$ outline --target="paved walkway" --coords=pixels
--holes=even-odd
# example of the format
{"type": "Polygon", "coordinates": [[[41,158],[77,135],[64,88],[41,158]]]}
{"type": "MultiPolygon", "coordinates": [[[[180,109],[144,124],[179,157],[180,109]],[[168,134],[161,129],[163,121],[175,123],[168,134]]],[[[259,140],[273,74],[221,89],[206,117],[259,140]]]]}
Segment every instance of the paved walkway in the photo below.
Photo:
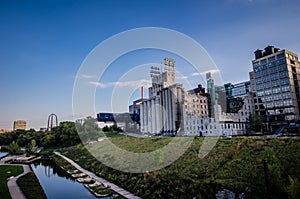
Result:
{"type": "MultiPolygon", "coordinates": [[[[8,188],[12,199],[26,199],[26,198],[22,192],[17,184],[17,182],[16,182],[18,178],[24,175],[30,171],[30,169],[29,165],[22,165],[24,170],[25,171],[21,174],[11,179],[7,182],[8,188]]],[[[18,166],[20,166],[19,164],[18,166]]]]}
{"type": "Polygon", "coordinates": [[[4,162],[12,159],[15,159],[19,156],[14,155],[14,156],[9,155],[0,159],[0,165],[4,165],[6,163],[4,162]]]}
{"type": "Polygon", "coordinates": [[[97,181],[105,185],[105,186],[109,186],[110,188],[111,189],[123,196],[130,199],[140,199],[140,197],[136,196],[129,192],[108,181],[103,178],[99,177],[93,173],[89,171],[84,169],[81,167],[76,163],[72,160],[61,154],[57,152],[54,153],[57,155],[58,155],[66,160],[71,164],[77,169],[93,178],[97,181]]]}

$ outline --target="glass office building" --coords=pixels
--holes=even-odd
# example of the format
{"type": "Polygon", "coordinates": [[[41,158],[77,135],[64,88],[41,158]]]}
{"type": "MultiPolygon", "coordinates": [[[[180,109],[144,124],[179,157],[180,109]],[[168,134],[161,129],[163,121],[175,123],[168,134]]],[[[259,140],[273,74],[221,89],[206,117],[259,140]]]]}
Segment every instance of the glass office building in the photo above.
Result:
{"type": "Polygon", "coordinates": [[[255,50],[255,58],[252,62],[253,70],[250,74],[250,79],[251,89],[254,94],[254,107],[256,112],[273,125],[278,125],[299,121],[300,93],[299,87],[300,73],[300,67],[298,57],[298,55],[287,50],[281,50],[272,46],[268,46],[264,50],[255,50]]]}

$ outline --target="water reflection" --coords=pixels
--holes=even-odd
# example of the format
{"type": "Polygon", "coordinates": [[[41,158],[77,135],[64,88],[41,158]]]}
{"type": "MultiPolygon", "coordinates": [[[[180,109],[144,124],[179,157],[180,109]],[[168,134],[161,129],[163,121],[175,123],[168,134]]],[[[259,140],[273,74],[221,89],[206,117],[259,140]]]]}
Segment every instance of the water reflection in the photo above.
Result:
{"type": "Polygon", "coordinates": [[[43,161],[38,161],[32,164],[31,165],[32,169],[38,178],[46,194],[48,199],[92,199],[97,198],[93,194],[88,191],[82,184],[76,181],[67,173],[54,163],[52,161],[48,161],[42,160],[43,161]]]}
{"type": "Polygon", "coordinates": [[[37,161],[31,164],[31,167],[37,169],[35,168],[39,167],[39,166],[44,168],[44,173],[46,177],[50,177],[54,175],[57,175],[59,177],[65,178],[72,181],[76,181],[71,177],[71,175],[67,173],[52,161],[44,160],[41,161],[37,161]]]}

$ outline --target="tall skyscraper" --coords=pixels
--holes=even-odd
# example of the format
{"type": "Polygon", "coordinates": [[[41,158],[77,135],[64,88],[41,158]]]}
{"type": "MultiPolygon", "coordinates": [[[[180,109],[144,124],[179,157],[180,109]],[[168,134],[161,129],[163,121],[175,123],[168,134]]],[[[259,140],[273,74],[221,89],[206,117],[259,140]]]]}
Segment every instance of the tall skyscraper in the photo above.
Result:
{"type": "Polygon", "coordinates": [[[298,55],[285,49],[281,50],[272,46],[267,46],[264,51],[259,49],[254,52],[255,58],[252,62],[253,70],[250,74],[251,89],[254,94],[254,104],[255,112],[262,116],[273,128],[274,131],[280,125],[292,122],[296,122],[300,119],[299,115],[300,101],[300,91],[299,86],[300,82],[300,64],[298,59],[298,55]]]}

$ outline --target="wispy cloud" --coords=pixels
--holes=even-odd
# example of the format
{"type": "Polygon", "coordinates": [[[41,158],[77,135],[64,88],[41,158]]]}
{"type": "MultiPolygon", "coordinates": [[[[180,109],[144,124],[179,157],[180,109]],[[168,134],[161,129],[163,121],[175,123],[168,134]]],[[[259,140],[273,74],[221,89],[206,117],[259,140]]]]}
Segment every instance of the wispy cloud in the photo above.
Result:
{"type": "Polygon", "coordinates": [[[99,88],[105,88],[109,86],[108,84],[104,84],[100,82],[96,82],[90,81],[89,84],[96,86],[99,88]]]}
{"type": "Polygon", "coordinates": [[[149,87],[151,85],[151,81],[142,79],[143,80],[131,81],[126,81],[114,82],[110,82],[106,83],[96,82],[90,81],[89,84],[97,86],[99,88],[116,87],[134,87],[134,88],[142,86],[149,87]]]}
{"type": "Polygon", "coordinates": [[[188,79],[188,76],[180,76],[176,79],[188,79]]]}
{"type": "Polygon", "coordinates": [[[95,78],[95,75],[94,75],[83,74],[79,77],[85,79],[90,79],[95,78]]]}
{"type": "Polygon", "coordinates": [[[197,72],[189,74],[189,76],[198,76],[202,74],[200,73],[197,72]]]}

